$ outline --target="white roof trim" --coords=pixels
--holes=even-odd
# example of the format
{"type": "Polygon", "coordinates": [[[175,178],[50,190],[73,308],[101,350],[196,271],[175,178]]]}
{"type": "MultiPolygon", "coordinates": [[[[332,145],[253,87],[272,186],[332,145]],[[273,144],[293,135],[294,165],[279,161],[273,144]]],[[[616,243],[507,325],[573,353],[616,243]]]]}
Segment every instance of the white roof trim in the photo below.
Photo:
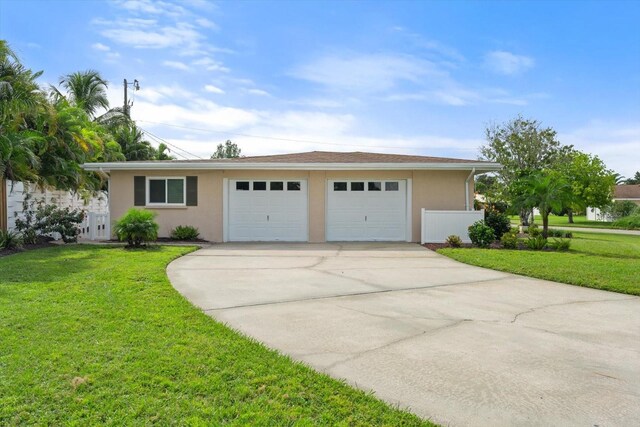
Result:
{"type": "Polygon", "coordinates": [[[129,162],[89,163],[82,164],[82,168],[88,171],[98,171],[109,172],[113,170],[470,170],[475,168],[477,172],[497,171],[503,167],[497,163],[476,162],[464,163],[441,163],[437,162],[431,163],[279,163],[275,162],[251,163],[247,162],[229,163],[216,162],[172,163],[168,162],[164,163],[140,162],[131,161],[129,162]]]}

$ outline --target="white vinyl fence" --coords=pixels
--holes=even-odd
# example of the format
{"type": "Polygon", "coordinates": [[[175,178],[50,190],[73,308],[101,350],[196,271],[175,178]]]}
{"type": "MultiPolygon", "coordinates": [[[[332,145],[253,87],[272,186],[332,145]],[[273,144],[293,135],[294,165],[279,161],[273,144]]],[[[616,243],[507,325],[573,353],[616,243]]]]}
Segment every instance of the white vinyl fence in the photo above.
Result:
{"type": "Polygon", "coordinates": [[[59,190],[40,189],[34,185],[25,185],[21,182],[6,181],[7,205],[7,224],[9,230],[15,230],[15,219],[23,216],[23,202],[26,194],[30,194],[32,200],[36,202],[42,200],[47,204],[55,204],[62,208],[79,209],[84,210],[86,214],[83,222],[80,226],[79,238],[94,240],[110,239],[110,230],[108,200],[108,195],[104,192],[86,201],[78,195],[70,192],[59,190]]]}
{"type": "Polygon", "coordinates": [[[460,237],[464,243],[471,243],[468,234],[468,227],[477,221],[484,219],[484,210],[476,211],[439,211],[422,209],[421,218],[421,243],[444,243],[447,237],[451,235],[456,235],[460,237]]]}
{"type": "Polygon", "coordinates": [[[587,207],[586,211],[587,215],[587,220],[591,221],[610,222],[614,220],[610,213],[602,212],[599,208],[587,207]]]}

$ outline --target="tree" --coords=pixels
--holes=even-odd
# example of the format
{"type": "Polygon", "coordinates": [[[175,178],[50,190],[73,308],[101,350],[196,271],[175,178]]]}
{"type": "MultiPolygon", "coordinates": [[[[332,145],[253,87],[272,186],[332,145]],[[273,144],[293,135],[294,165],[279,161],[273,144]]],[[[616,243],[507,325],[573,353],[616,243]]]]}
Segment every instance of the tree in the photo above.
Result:
{"type": "MultiPolygon", "coordinates": [[[[508,193],[513,183],[517,180],[530,175],[536,171],[552,168],[566,157],[571,150],[572,146],[563,146],[556,138],[556,131],[549,127],[542,128],[541,123],[536,120],[525,119],[520,116],[506,123],[487,127],[485,134],[487,144],[480,148],[480,159],[497,162],[503,165],[503,169],[498,172],[499,183],[506,191],[505,196],[508,200],[513,199],[514,195],[508,193]]],[[[530,212],[522,208],[519,213],[523,225],[527,225],[530,212]]]]}
{"type": "Polygon", "coordinates": [[[562,174],[556,171],[546,169],[541,171],[536,171],[526,176],[521,177],[515,180],[512,184],[513,203],[518,209],[529,210],[537,207],[541,214],[543,225],[543,237],[548,238],[548,217],[552,210],[559,210],[572,203],[573,195],[570,185],[562,174]]]}
{"type": "Polygon", "coordinates": [[[132,122],[127,123],[129,124],[122,125],[115,128],[112,132],[115,141],[119,144],[124,155],[127,161],[137,161],[152,160],[156,158],[156,151],[149,141],[145,140],[143,132],[132,122]]]}
{"type": "Polygon", "coordinates": [[[234,143],[230,140],[227,140],[224,145],[220,143],[217,147],[216,152],[212,154],[211,159],[236,158],[241,157],[241,149],[234,143]]]}
{"type": "Polygon", "coordinates": [[[583,210],[588,206],[592,207],[603,208],[611,203],[613,188],[615,184],[615,177],[613,172],[607,169],[605,164],[597,156],[593,156],[579,151],[572,151],[568,157],[567,161],[560,164],[557,167],[571,187],[572,195],[572,203],[566,206],[568,210],[569,223],[573,223],[573,211],[583,210]]]}
{"type": "Polygon", "coordinates": [[[637,171],[634,176],[633,178],[628,178],[625,182],[624,180],[624,184],[631,185],[636,185],[640,184],[640,171],[637,171]]]}
{"type": "Polygon", "coordinates": [[[101,108],[108,109],[109,105],[106,91],[108,87],[108,83],[100,75],[98,71],[92,70],[87,70],[82,72],[75,72],[61,77],[59,82],[61,86],[67,90],[67,98],[71,104],[82,109],[91,117],[95,117],[95,113],[101,108]]]}
{"type": "Polygon", "coordinates": [[[175,160],[175,157],[169,154],[170,150],[166,144],[162,143],[160,143],[156,151],[155,158],[157,160],[175,160]]]}

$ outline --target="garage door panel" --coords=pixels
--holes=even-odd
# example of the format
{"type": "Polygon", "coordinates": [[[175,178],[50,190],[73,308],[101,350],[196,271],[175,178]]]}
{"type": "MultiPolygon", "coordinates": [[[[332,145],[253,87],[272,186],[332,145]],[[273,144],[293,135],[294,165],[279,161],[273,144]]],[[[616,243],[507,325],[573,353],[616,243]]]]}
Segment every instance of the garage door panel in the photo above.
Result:
{"type": "Polygon", "coordinates": [[[404,241],[406,237],[406,181],[373,180],[341,181],[328,181],[327,234],[327,240],[332,241],[404,241]],[[364,182],[364,191],[352,191],[352,188],[363,188],[360,184],[352,187],[351,182],[364,182]],[[347,185],[342,184],[334,186],[334,182],[347,183],[347,185]],[[345,191],[335,191],[335,188],[348,189],[345,191]]]}
{"type": "MultiPolygon", "coordinates": [[[[228,240],[233,241],[308,241],[308,213],[307,188],[306,181],[296,180],[280,180],[268,181],[260,180],[258,185],[254,186],[255,181],[249,180],[229,180],[228,230],[228,240]],[[238,190],[236,185],[237,181],[248,182],[248,190],[238,190]],[[298,191],[288,190],[291,188],[299,188],[298,191]],[[287,186],[288,181],[295,184],[287,186]],[[267,188],[257,190],[253,188],[267,188]]],[[[246,184],[241,186],[247,188],[246,184]]]]}

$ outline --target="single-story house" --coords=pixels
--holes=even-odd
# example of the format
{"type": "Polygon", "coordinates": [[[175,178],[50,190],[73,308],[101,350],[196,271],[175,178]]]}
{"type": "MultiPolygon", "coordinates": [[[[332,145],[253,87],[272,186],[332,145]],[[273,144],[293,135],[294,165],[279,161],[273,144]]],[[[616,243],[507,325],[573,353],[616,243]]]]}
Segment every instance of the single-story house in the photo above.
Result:
{"type": "MultiPolygon", "coordinates": [[[[613,197],[612,202],[620,201],[630,201],[640,206],[640,184],[621,184],[614,187],[613,197]]],[[[608,222],[613,221],[612,216],[606,212],[602,212],[599,208],[587,207],[587,220],[608,222]]]]}
{"type": "Polygon", "coordinates": [[[421,209],[465,211],[473,210],[474,174],[500,170],[500,164],[490,162],[436,157],[358,152],[314,152],[246,157],[229,159],[114,162],[110,163],[88,163],[82,166],[87,170],[109,173],[109,202],[112,223],[133,206],[156,211],[160,237],[167,236],[178,224],[198,227],[202,238],[215,242],[238,241],[299,241],[308,242],[343,241],[421,241],[421,209]]]}

